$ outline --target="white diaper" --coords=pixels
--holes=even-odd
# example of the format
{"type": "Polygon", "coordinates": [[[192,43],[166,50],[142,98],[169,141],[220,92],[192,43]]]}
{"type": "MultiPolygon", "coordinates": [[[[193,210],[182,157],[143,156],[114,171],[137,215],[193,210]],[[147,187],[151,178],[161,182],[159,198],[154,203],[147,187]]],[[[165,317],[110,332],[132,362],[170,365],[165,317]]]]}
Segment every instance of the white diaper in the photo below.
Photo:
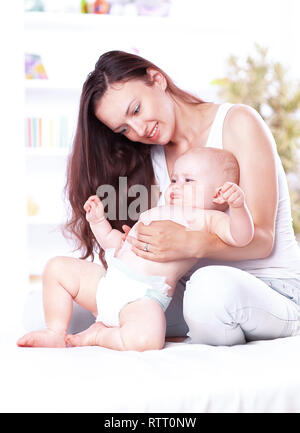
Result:
{"type": "Polygon", "coordinates": [[[165,281],[166,278],[162,276],[151,276],[138,274],[132,269],[118,259],[114,257],[115,248],[105,250],[105,257],[108,267],[106,274],[100,280],[97,290],[96,298],[98,313],[96,321],[100,321],[109,326],[120,326],[119,314],[123,307],[129,303],[145,297],[154,299],[160,304],[165,312],[172,298],[167,295],[170,286],[165,281]]]}

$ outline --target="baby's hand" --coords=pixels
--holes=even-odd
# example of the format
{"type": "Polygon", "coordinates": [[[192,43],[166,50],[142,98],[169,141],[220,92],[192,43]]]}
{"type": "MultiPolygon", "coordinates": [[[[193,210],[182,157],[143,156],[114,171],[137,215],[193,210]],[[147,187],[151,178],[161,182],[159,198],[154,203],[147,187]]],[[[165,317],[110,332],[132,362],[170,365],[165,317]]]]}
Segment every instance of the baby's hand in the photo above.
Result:
{"type": "Polygon", "coordinates": [[[223,186],[216,189],[216,192],[214,196],[213,202],[218,204],[222,204],[226,202],[227,202],[230,207],[239,208],[237,207],[242,207],[244,205],[245,201],[244,193],[240,187],[234,183],[229,182],[225,182],[223,186]]]}
{"type": "Polygon", "coordinates": [[[97,195],[92,195],[94,196],[90,196],[86,202],[83,207],[86,212],[86,217],[87,221],[91,224],[96,224],[103,221],[105,219],[104,212],[104,208],[102,203],[100,199],[97,195]]]}
{"type": "Polygon", "coordinates": [[[131,229],[131,227],[127,225],[122,225],[122,228],[124,232],[122,235],[122,240],[125,242],[129,232],[131,229]]]}

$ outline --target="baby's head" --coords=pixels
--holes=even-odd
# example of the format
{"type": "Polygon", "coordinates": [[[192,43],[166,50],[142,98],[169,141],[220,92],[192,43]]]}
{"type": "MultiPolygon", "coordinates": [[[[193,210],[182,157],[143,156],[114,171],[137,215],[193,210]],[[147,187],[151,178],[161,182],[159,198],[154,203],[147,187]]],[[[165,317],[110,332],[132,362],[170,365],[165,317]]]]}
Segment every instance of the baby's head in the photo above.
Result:
{"type": "Polygon", "coordinates": [[[179,157],[175,162],[171,178],[171,183],[165,193],[166,203],[173,205],[197,207],[203,209],[211,209],[224,211],[227,207],[226,203],[221,205],[213,203],[213,199],[217,188],[221,186],[227,181],[239,184],[239,166],[237,161],[233,154],[227,151],[208,147],[197,147],[189,150],[179,157]]]}

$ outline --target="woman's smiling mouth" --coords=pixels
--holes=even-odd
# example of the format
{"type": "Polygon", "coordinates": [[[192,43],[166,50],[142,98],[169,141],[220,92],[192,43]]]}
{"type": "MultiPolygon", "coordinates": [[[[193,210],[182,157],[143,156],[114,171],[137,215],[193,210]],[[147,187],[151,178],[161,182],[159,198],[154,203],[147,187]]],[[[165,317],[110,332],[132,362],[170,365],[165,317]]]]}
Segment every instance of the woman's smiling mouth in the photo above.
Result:
{"type": "Polygon", "coordinates": [[[147,138],[151,140],[155,140],[157,139],[159,135],[159,131],[158,122],[157,122],[150,134],[149,134],[147,138]]]}

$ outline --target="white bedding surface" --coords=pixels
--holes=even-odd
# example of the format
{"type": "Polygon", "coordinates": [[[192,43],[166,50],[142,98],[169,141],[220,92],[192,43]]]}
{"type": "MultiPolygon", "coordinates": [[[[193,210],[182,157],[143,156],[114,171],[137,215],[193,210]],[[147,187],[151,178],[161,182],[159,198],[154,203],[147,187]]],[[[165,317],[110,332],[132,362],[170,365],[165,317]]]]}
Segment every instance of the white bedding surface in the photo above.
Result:
{"type": "Polygon", "coordinates": [[[260,341],[232,347],[216,347],[183,343],[167,343],[163,350],[140,353],[136,352],[120,352],[98,347],[70,348],[62,349],[18,348],[15,344],[16,336],[0,335],[0,354],[1,358],[0,381],[0,412],[99,412],[103,413],[124,412],[142,413],[186,412],[300,412],[300,336],[270,341],[260,341]]]}

